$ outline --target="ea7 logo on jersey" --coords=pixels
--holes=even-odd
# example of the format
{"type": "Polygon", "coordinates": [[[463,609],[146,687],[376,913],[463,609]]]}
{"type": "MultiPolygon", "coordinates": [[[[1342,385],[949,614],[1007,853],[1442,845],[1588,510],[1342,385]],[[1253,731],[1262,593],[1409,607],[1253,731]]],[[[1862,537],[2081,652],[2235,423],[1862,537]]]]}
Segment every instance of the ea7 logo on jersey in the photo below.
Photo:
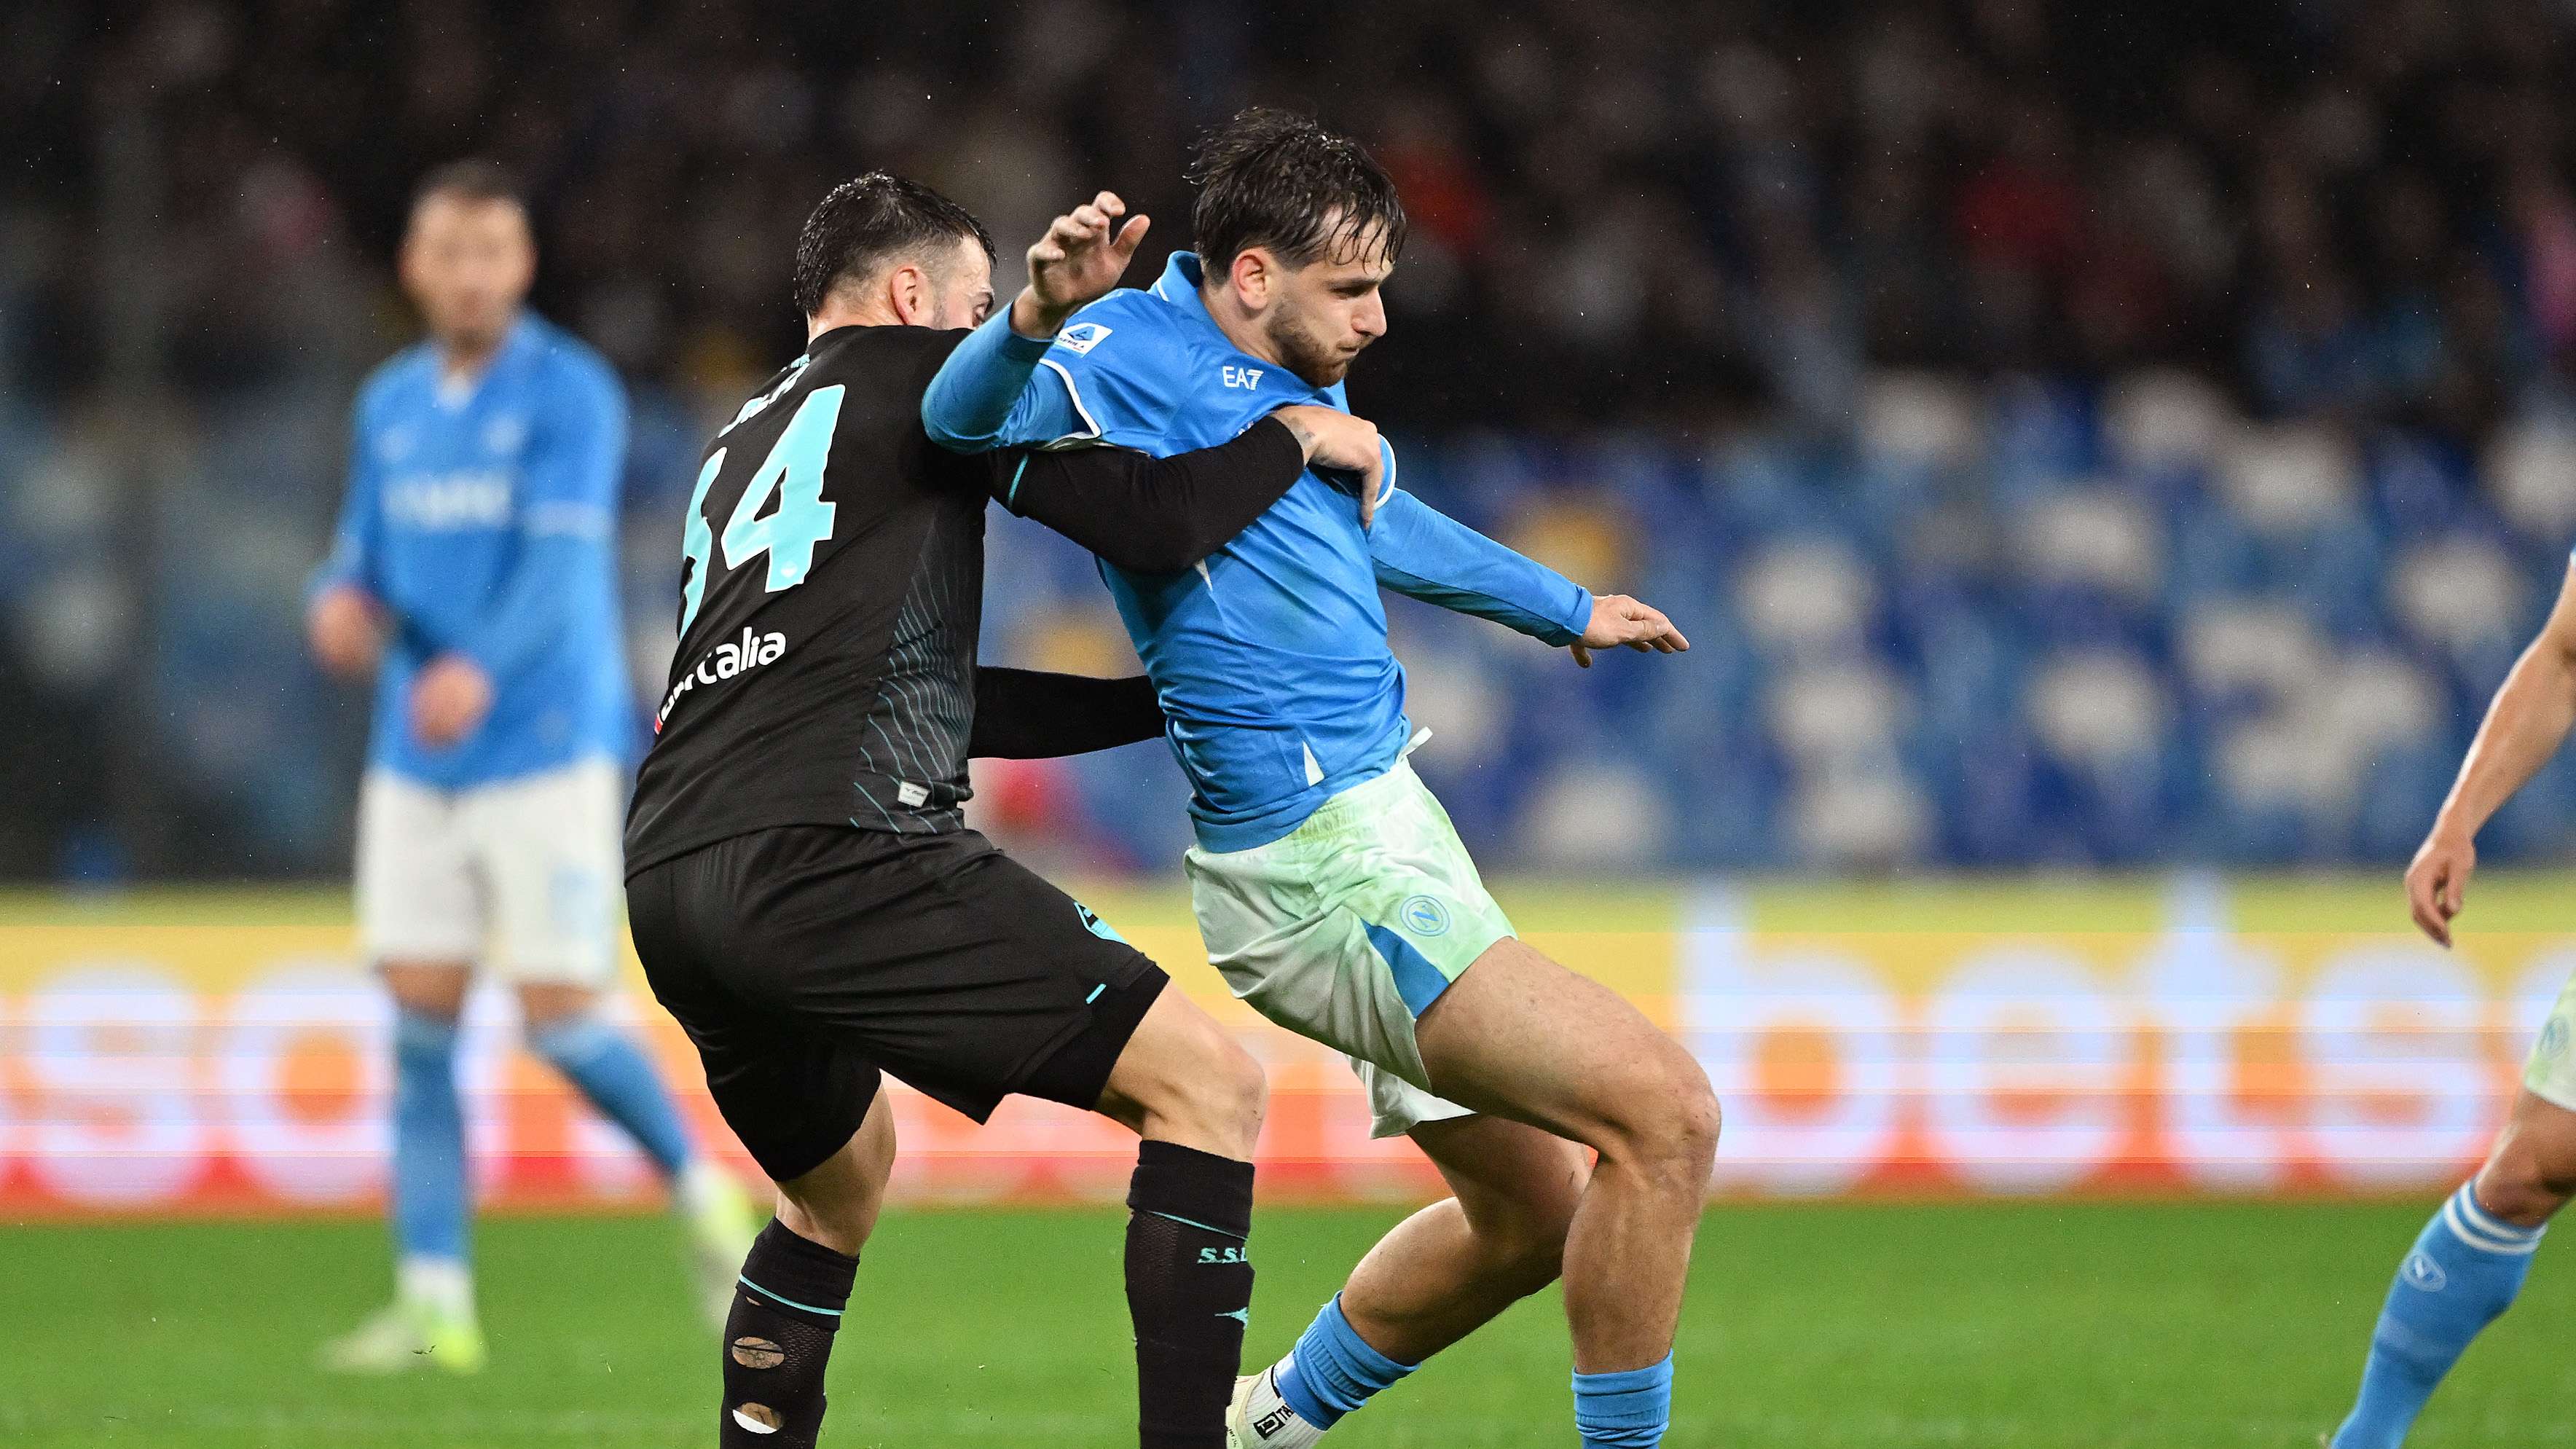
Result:
{"type": "Polygon", "coordinates": [[[1228,364],[1221,367],[1222,384],[1227,388],[1256,389],[1265,369],[1246,367],[1228,364]]]}
{"type": "Polygon", "coordinates": [[[657,735],[682,697],[700,684],[713,684],[734,678],[750,669],[775,662],[785,652],[786,642],[782,634],[773,632],[757,636],[747,626],[738,639],[722,644],[701,659],[695,669],[680,678],[674,685],[657,715],[654,728],[657,735]]]}
{"type": "Polygon", "coordinates": [[[1076,322],[1060,330],[1055,340],[1057,345],[1077,354],[1086,354],[1112,334],[1112,328],[1093,322],[1076,322]]]}

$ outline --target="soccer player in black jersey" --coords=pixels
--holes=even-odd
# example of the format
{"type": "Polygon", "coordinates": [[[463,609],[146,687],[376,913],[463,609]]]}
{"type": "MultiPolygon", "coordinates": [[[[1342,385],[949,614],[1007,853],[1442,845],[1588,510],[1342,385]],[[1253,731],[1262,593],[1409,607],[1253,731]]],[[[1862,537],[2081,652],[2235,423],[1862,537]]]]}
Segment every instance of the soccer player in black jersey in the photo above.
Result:
{"type": "MultiPolygon", "coordinates": [[[[812,1445],[823,1414],[824,1367],[896,1150],[879,1074],[889,1072],[980,1121],[1013,1092],[1096,1110],[1140,1134],[1124,1260],[1136,1335],[1141,1449],[1220,1449],[1252,1281],[1245,1242],[1264,1086],[1257,1063],[1111,928],[963,825],[968,754],[1061,755],[1157,736],[1163,725],[1150,685],[977,667],[984,503],[994,496],[1127,568],[1181,572],[1267,509],[1310,462],[1354,470],[1374,500],[1380,456],[1374,428],[1328,408],[1285,408],[1225,445],[1161,461],[1111,448],[966,459],[933,446],[919,422],[921,392],[952,346],[993,307],[991,241],[971,215],[924,186],[875,173],[836,188],[805,224],[794,271],[809,347],[744,407],[708,448],[684,522],[680,644],[630,811],[626,848],[632,934],[655,994],[689,1032],[725,1118],[779,1188],[777,1213],[747,1257],[724,1338],[722,1445],[812,1445]]],[[[1013,328],[1038,338],[1115,284],[1146,225],[1106,193],[1059,219],[1029,254],[1032,283],[1013,303],[1013,328]]]]}

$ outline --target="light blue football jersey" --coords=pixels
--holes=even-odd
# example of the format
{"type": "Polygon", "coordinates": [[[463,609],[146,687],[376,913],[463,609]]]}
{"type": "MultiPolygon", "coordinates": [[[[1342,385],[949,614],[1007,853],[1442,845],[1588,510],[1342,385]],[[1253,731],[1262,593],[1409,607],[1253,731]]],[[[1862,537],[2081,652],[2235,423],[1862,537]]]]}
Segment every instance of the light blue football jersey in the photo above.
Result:
{"type": "Polygon", "coordinates": [[[369,764],[436,788],[466,789],[602,756],[630,760],[640,727],[626,668],[616,585],[616,511],[626,446],[626,403],[612,368],[582,342],[532,314],[522,314],[481,376],[448,383],[435,345],[421,342],[390,359],[369,378],[357,401],[348,489],[332,553],[315,582],[362,587],[386,607],[393,627],[376,691],[369,764]],[[411,684],[426,662],[452,650],[476,659],[494,680],[494,707],[478,731],[450,748],[430,749],[413,734],[407,714],[411,684]]]}
{"type": "MultiPolygon", "coordinates": [[[[1501,623],[1556,645],[1571,643],[1588,622],[1593,600],[1585,589],[1431,509],[1397,487],[1391,450],[1386,488],[1371,528],[1362,532],[1355,493],[1308,471],[1261,517],[1191,572],[1149,576],[1101,564],[1101,572],[1167,715],[1167,735],[1193,788],[1191,807],[1201,845],[1220,852],[1252,848],[1291,832],[1329,796],[1388,771],[1409,739],[1404,672],[1389,646],[1380,586],[1501,623]]],[[[925,422],[936,441],[963,450],[1001,446],[1106,444],[1167,456],[1225,442],[1279,407],[1306,402],[1348,411],[1341,384],[1316,389],[1287,369],[1238,351],[1215,324],[1199,294],[1199,259],[1179,252],[1150,290],[1121,289],[1080,311],[1027,370],[1032,343],[1012,344],[1006,309],[953,355],[925,397],[925,422]],[[1008,419],[992,421],[995,399],[1008,400],[1008,419]]]]}

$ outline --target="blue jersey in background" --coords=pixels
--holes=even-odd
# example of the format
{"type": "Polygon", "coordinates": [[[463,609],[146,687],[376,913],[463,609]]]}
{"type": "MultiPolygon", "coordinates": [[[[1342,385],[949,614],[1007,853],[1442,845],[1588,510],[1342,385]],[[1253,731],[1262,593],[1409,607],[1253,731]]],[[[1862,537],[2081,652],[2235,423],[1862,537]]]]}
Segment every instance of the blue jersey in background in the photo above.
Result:
{"type": "Polygon", "coordinates": [[[616,505],[626,446],[626,403],[612,368],[578,339],[532,315],[523,313],[481,375],[449,383],[434,343],[417,344],[384,363],[364,385],[357,403],[349,486],[333,551],[316,583],[364,588],[389,610],[392,628],[376,695],[369,764],[441,789],[461,789],[537,773],[595,757],[630,759],[638,725],[627,675],[614,569],[616,505]],[[410,730],[408,702],[412,681],[428,660],[453,650],[476,660],[493,680],[494,706],[480,729],[451,748],[430,750],[410,730]]]}
{"type": "MultiPolygon", "coordinates": [[[[1167,716],[1167,734],[1193,787],[1192,812],[1202,846],[1219,852],[1251,848],[1290,833],[1328,797],[1391,769],[1407,741],[1403,671],[1389,647],[1380,585],[1562,645],[1578,637],[1593,608],[1589,592],[1395,489],[1391,453],[1386,491],[1369,530],[1360,530],[1356,496],[1308,471],[1260,518],[1192,572],[1161,576],[1099,566],[1167,716]]],[[[1198,258],[1179,252],[1150,290],[1121,289],[1082,310],[1047,344],[1013,337],[1006,308],[952,355],[924,399],[925,425],[947,447],[1109,444],[1167,456],[1225,442],[1276,408],[1301,402],[1347,410],[1341,384],[1316,389],[1287,369],[1236,350],[1200,300],[1198,258]]]]}

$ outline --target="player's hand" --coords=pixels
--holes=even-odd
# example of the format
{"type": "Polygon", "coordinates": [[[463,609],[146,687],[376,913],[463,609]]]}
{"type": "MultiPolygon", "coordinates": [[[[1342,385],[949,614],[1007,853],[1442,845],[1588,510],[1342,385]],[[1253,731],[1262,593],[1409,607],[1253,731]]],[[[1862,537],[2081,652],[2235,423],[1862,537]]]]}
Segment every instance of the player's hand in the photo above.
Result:
{"type": "Polygon", "coordinates": [[[1010,326],[1025,337],[1051,337],[1075,310],[1109,293],[1123,275],[1151,222],[1142,214],[1117,225],[1127,208],[1116,194],[1103,190],[1091,201],[1056,219],[1026,254],[1030,282],[1014,301],[1010,326]]]}
{"type": "Polygon", "coordinates": [[[2451,923],[2464,906],[2465,887],[2477,864],[2473,838],[2439,823],[2423,843],[2406,872],[2405,882],[2413,921],[2430,939],[2446,948],[2452,946],[2451,923]]]}
{"type": "Polygon", "coordinates": [[[322,668],[339,677],[360,677],[376,669],[382,646],[381,612],[373,599],[363,589],[344,584],[324,588],[313,600],[307,614],[308,643],[322,668]]]}
{"type": "Polygon", "coordinates": [[[1687,640],[1663,613],[1633,598],[1622,595],[1596,596],[1589,626],[1570,649],[1579,666],[1589,668],[1592,661],[1591,650],[1625,646],[1640,652],[1680,653],[1690,648],[1687,640]]]}
{"type": "Polygon", "coordinates": [[[424,667],[414,681],[410,701],[411,725],[417,737],[435,749],[457,744],[476,730],[489,712],[493,698],[493,685],[482,667],[463,655],[446,653],[424,667]]]}
{"type": "Polygon", "coordinates": [[[1357,476],[1360,501],[1360,521],[1363,531],[1370,527],[1385,483],[1385,453],[1379,431],[1372,423],[1333,408],[1311,404],[1283,406],[1271,415],[1286,425],[1304,448],[1306,460],[1314,467],[1351,473],[1357,476]]]}

